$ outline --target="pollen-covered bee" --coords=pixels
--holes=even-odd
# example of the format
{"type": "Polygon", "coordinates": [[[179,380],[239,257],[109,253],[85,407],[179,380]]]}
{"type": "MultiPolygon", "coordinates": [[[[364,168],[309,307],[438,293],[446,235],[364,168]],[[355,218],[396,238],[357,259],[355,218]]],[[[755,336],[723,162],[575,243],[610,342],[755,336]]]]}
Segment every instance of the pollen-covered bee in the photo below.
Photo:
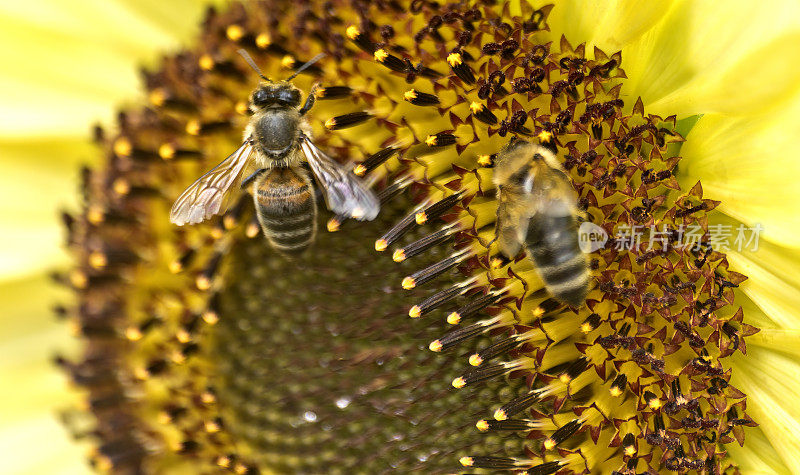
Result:
{"type": "Polygon", "coordinates": [[[313,241],[316,231],[316,218],[317,208],[313,183],[302,164],[307,163],[321,190],[329,209],[338,214],[361,220],[373,220],[379,212],[379,202],[374,192],[343,166],[329,157],[312,143],[310,128],[304,116],[313,106],[315,101],[314,88],[300,108],[301,91],[289,81],[323,56],[317,56],[284,81],[273,81],[264,76],[247,53],[239,51],[262,79],[258,86],[250,95],[249,108],[253,115],[245,129],[243,144],[227,158],[188,187],[175,202],[171,210],[170,220],[177,225],[198,223],[213,216],[224,212],[233,190],[250,186],[258,220],[266,238],[275,249],[284,254],[297,254],[305,250],[313,241]]]}
{"type": "Polygon", "coordinates": [[[501,252],[512,260],[523,246],[532,260],[548,291],[558,300],[580,308],[588,294],[589,275],[585,256],[580,249],[576,214],[577,202],[575,191],[553,153],[545,147],[520,140],[512,140],[497,156],[493,178],[497,191],[498,204],[495,237],[501,252]]]}

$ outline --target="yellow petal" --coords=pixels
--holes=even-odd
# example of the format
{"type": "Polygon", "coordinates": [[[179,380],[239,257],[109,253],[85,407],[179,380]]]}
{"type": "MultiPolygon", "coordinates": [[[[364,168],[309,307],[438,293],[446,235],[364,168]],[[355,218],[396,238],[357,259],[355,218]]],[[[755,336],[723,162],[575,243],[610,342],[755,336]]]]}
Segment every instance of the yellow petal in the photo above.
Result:
{"type": "Polygon", "coordinates": [[[753,6],[752,2],[737,1],[721,2],[700,2],[684,0],[674,4],[665,14],[662,21],[623,47],[623,68],[629,77],[622,89],[630,101],[641,95],[649,112],[665,116],[675,114],[681,116],[718,111],[734,114],[745,114],[775,106],[778,101],[797,89],[799,71],[794,60],[800,21],[800,6],[794,0],[784,0],[766,3],[760,8],[753,6]]]}
{"type": "Polygon", "coordinates": [[[6,92],[0,99],[0,136],[7,137],[85,134],[89,124],[95,121],[112,119],[117,103],[136,94],[140,87],[138,69],[146,59],[153,60],[155,52],[174,47],[187,32],[196,30],[204,5],[201,1],[191,2],[181,13],[181,21],[170,26],[153,24],[149,18],[142,18],[122,3],[94,0],[66,5],[62,2],[37,0],[29,2],[5,2],[0,9],[0,44],[13,46],[0,49],[0,62],[11,66],[0,71],[0,88],[6,92]]]}
{"type": "Polygon", "coordinates": [[[789,469],[780,458],[770,442],[760,428],[747,428],[745,444],[742,448],[737,443],[728,444],[726,447],[732,459],[736,462],[742,473],[756,475],[765,475],[784,474],[791,473],[789,469]]]}
{"type": "Polygon", "coordinates": [[[661,21],[672,6],[673,1],[653,2],[643,2],[636,0],[614,0],[602,2],[588,2],[584,0],[557,1],[548,18],[548,24],[552,32],[558,35],[564,34],[574,47],[583,42],[589,47],[597,46],[609,53],[618,51],[625,45],[638,38],[661,21]]]}
{"type": "Polygon", "coordinates": [[[58,209],[77,209],[79,164],[89,157],[95,156],[98,152],[86,139],[42,139],[37,141],[15,140],[0,140],[0,167],[3,171],[0,181],[0,227],[3,231],[0,235],[0,282],[38,273],[67,262],[63,246],[63,226],[59,217],[58,209]]]}
{"type": "Polygon", "coordinates": [[[27,474],[48,473],[88,473],[82,456],[56,418],[57,411],[74,404],[77,399],[73,393],[67,390],[66,378],[51,362],[52,353],[60,350],[71,351],[77,343],[70,338],[64,325],[56,321],[48,308],[57,299],[66,299],[65,291],[58,292],[45,276],[0,284],[0,295],[3,295],[4,310],[0,320],[0,354],[4,355],[0,363],[0,411],[0,445],[3,449],[3,473],[27,474]]]}
{"type": "Polygon", "coordinates": [[[718,209],[750,226],[760,222],[764,228],[763,237],[786,246],[800,247],[800,223],[794,205],[800,202],[800,187],[796,184],[800,173],[800,163],[792,152],[800,147],[800,123],[795,119],[800,111],[800,100],[795,100],[785,111],[764,116],[737,118],[715,114],[704,115],[690,132],[680,152],[684,159],[680,162],[678,179],[685,188],[701,180],[706,197],[723,201],[718,209]]]}
{"type": "Polygon", "coordinates": [[[785,465],[794,469],[800,466],[800,405],[796,405],[793,395],[800,393],[800,365],[796,360],[765,349],[756,347],[748,349],[748,355],[734,359],[735,369],[732,374],[731,384],[745,392],[748,398],[747,411],[756,421],[785,465]]]}
{"type": "Polygon", "coordinates": [[[738,61],[717,68],[711,67],[696,75],[679,89],[648,104],[648,111],[658,114],[676,113],[682,115],[691,115],[701,113],[716,112],[735,115],[760,113],[771,109],[792,98],[800,89],[800,64],[796,59],[797,46],[800,42],[800,31],[793,31],[774,38],[768,43],[744,55],[738,55],[738,61]]]}

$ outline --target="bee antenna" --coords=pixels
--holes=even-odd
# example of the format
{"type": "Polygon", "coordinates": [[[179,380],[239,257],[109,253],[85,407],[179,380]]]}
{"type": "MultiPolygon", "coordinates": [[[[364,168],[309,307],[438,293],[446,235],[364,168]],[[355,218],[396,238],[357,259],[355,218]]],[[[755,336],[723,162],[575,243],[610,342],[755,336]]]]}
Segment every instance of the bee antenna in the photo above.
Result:
{"type": "Polygon", "coordinates": [[[313,65],[315,63],[327,55],[324,53],[320,53],[297,69],[290,77],[285,80],[290,81],[302,72],[313,65]]]}
{"type": "Polygon", "coordinates": [[[257,65],[247,51],[243,49],[240,49],[236,52],[241,55],[254,71],[256,71],[260,77],[266,81],[270,81],[270,79],[265,76],[257,65]]]}

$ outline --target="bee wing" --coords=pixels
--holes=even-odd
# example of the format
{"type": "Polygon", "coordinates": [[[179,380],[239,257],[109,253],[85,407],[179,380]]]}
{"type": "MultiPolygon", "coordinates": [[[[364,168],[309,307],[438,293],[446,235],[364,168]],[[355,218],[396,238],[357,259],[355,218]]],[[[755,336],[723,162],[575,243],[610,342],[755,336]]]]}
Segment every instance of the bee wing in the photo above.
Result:
{"type": "Polygon", "coordinates": [[[509,206],[502,203],[498,206],[497,213],[497,219],[495,225],[495,235],[500,250],[508,259],[513,259],[518,253],[525,238],[524,231],[527,231],[528,225],[530,218],[514,212],[509,206]]]}
{"type": "Polygon", "coordinates": [[[540,213],[550,216],[565,216],[577,212],[577,195],[572,185],[564,172],[541,164],[534,173],[532,208],[535,215],[540,213]]]}
{"type": "Polygon", "coordinates": [[[553,217],[567,216],[575,211],[577,200],[575,190],[564,173],[541,162],[532,163],[531,175],[525,182],[515,185],[507,185],[500,190],[495,233],[501,252],[509,258],[516,256],[527,237],[530,222],[545,216],[553,217]]]}
{"type": "Polygon", "coordinates": [[[377,215],[380,209],[379,200],[373,191],[365,186],[363,182],[343,166],[329,157],[312,143],[309,138],[305,137],[299,142],[313,173],[321,186],[328,208],[335,213],[361,220],[373,220],[377,215]]]}
{"type": "Polygon", "coordinates": [[[250,140],[246,140],[239,148],[224,160],[189,186],[178,198],[171,208],[170,219],[174,224],[181,226],[187,223],[192,224],[198,223],[224,211],[223,201],[233,184],[240,176],[242,171],[247,163],[252,151],[252,146],[250,140]]]}

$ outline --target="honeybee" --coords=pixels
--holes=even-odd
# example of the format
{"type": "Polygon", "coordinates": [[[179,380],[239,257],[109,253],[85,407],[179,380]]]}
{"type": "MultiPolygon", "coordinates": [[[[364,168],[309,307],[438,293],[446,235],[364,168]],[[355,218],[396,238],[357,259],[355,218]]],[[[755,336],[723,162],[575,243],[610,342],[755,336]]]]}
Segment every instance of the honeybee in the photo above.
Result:
{"type": "Polygon", "coordinates": [[[496,186],[498,203],[495,237],[501,252],[512,260],[523,246],[532,260],[547,289],[556,299],[576,307],[582,306],[588,293],[589,275],[586,259],[579,246],[576,193],[554,154],[543,146],[520,140],[513,139],[498,155],[492,180],[496,186]]]}
{"type": "Polygon", "coordinates": [[[241,49],[240,53],[262,79],[249,98],[249,106],[252,116],[244,131],[243,143],[236,151],[188,187],[175,202],[171,209],[170,220],[178,226],[197,223],[224,212],[233,189],[249,187],[254,200],[256,214],[264,235],[273,248],[284,254],[299,254],[313,242],[316,232],[316,220],[317,208],[313,183],[302,164],[307,163],[322,192],[328,208],[335,213],[361,220],[372,220],[377,216],[380,206],[375,193],[343,166],[329,157],[312,143],[311,130],[304,116],[314,105],[316,87],[312,89],[301,108],[301,91],[289,81],[323,56],[317,56],[285,80],[275,82],[264,76],[247,53],[241,49]]]}

